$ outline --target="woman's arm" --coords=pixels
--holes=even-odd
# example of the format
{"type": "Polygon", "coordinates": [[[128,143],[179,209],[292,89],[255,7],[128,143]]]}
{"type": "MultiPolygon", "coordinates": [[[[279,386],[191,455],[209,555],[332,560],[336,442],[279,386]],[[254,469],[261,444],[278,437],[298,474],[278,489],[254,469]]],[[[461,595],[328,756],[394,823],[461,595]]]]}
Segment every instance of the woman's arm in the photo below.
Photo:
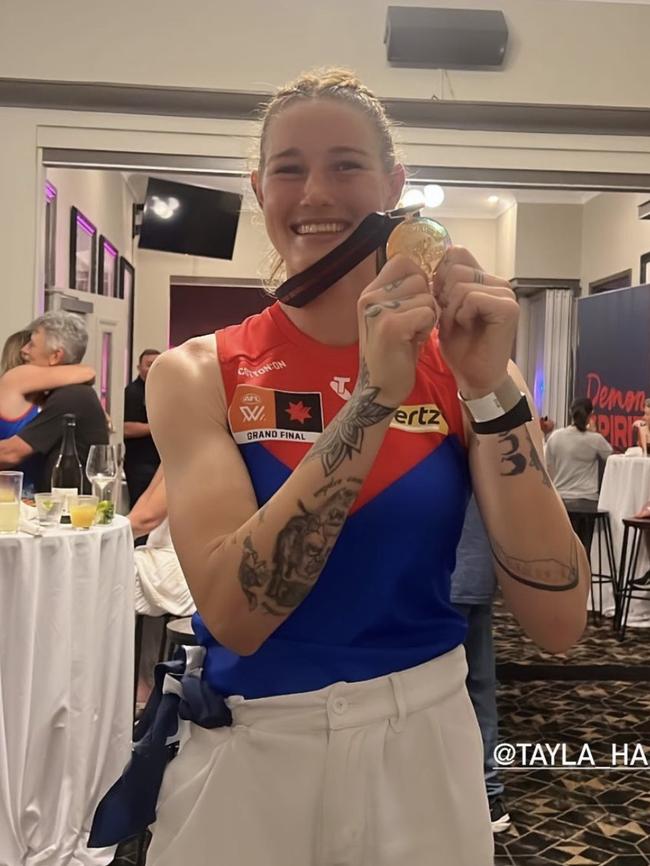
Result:
{"type": "Polygon", "coordinates": [[[160,525],[167,516],[167,499],[162,467],[159,466],[150,484],[138,500],[128,516],[132,529],[134,539],[147,535],[160,525]]]}
{"type": "Polygon", "coordinates": [[[260,509],[244,462],[228,429],[223,384],[214,349],[214,338],[198,338],[159,357],[149,373],[147,385],[148,408],[155,440],[164,462],[172,537],[181,565],[196,604],[209,630],[221,643],[239,654],[252,654],[309,594],[323,569],[361,485],[371,467],[393,415],[377,411],[378,421],[365,424],[363,415],[372,412],[372,401],[359,388],[275,495],[260,509]],[[358,449],[345,440],[356,433],[358,449]]]}
{"type": "MultiPolygon", "coordinates": [[[[588,561],[583,547],[572,530],[565,507],[554,488],[545,467],[539,424],[533,421],[503,433],[490,435],[471,434],[470,467],[477,499],[489,534],[498,577],[505,601],[529,636],[542,647],[552,652],[565,652],[580,637],[586,622],[586,601],[591,577],[588,561]]],[[[533,405],[525,383],[516,367],[511,365],[509,372],[533,405]]]]}
{"type": "Polygon", "coordinates": [[[48,367],[31,364],[24,364],[7,371],[0,379],[0,390],[6,393],[10,391],[23,396],[35,392],[51,390],[68,385],[89,383],[93,384],[95,377],[95,370],[90,366],[78,364],[60,365],[48,367]]]}

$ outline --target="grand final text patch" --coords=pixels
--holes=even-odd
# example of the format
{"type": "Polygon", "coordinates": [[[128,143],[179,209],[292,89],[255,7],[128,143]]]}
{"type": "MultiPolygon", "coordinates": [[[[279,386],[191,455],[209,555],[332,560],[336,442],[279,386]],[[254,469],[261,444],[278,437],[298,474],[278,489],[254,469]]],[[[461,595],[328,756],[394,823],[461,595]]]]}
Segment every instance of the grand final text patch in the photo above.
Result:
{"type": "Polygon", "coordinates": [[[239,384],[236,388],[228,413],[229,424],[234,440],[240,444],[257,441],[272,440],[307,442],[315,442],[323,430],[323,413],[320,392],[287,392],[251,385],[239,384]]]}

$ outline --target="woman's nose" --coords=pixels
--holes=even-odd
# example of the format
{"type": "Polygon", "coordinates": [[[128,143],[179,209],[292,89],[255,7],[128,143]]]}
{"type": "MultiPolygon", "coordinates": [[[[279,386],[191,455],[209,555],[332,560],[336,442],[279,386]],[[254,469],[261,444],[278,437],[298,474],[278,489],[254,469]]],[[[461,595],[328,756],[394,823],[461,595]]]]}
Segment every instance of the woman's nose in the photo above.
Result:
{"type": "Polygon", "coordinates": [[[307,174],[303,188],[302,205],[320,206],[332,204],[333,199],[327,178],[323,172],[317,171],[312,171],[307,174]]]}

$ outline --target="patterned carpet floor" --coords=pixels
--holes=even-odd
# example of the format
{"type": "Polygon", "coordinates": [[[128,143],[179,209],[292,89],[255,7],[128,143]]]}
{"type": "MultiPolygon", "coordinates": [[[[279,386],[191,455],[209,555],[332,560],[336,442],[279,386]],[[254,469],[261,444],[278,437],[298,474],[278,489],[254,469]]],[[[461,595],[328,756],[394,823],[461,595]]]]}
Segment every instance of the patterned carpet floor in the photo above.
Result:
{"type": "MultiPolygon", "coordinates": [[[[580,643],[567,654],[553,656],[539,649],[525,636],[509,613],[497,602],[494,629],[499,681],[500,743],[564,744],[567,760],[577,762],[586,743],[597,766],[612,764],[612,743],[617,751],[619,766],[601,771],[590,766],[553,769],[538,761],[535,766],[504,768],[501,773],[505,788],[505,799],[512,821],[510,828],[496,836],[495,866],[650,866],[650,767],[642,763],[645,757],[650,766],[650,629],[629,629],[624,642],[619,642],[612,632],[611,620],[591,621],[580,643]],[[631,769],[620,766],[626,743],[629,755],[637,759],[631,769]]],[[[121,846],[112,866],[144,866],[142,846],[132,843],[121,846]]],[[[432,854],[431,866],[456,866],[438,863],[432,854]]],[[[235,866],[264,866],[260,864],[231,864],[235,866]]]]}

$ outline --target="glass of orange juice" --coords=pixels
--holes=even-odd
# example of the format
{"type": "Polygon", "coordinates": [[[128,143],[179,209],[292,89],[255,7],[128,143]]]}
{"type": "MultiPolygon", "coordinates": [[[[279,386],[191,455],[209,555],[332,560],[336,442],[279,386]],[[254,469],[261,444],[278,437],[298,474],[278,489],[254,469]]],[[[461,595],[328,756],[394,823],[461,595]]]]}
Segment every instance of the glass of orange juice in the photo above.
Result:
{"type": "Polygon", "coordinates": [[[20,509],[23,479],[23,471],[1,471],[0,476],[0,533],[13,533],[17,532],[20,519],[20,509]]]}
{"type": "Polygon", "coordinates": [[[75,530],[88,530],[93,524],[96,518],[98,503],[98,497],[91,495],[78,495],[69,498],[69,509],[71,524],[75,530]]]}

